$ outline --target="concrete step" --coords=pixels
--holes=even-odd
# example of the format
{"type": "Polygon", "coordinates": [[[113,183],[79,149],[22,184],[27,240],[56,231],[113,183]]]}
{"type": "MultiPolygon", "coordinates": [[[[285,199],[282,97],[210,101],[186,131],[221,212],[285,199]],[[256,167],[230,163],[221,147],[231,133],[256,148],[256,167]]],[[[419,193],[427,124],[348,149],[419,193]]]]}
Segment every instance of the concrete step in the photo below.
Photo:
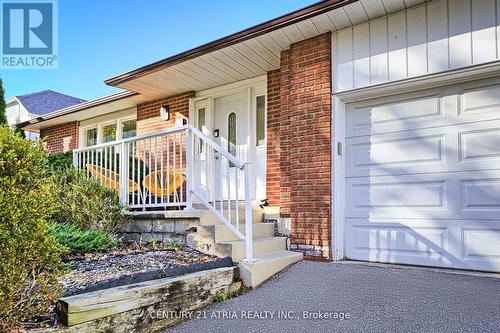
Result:
{"type": "Polygon", "coordinates": [[[240,276],[245,286],[255,288],[268,279],[288,266],[303,259],[302,253],[283,250],[281,251],[273,252],[263,255],[256,256],[256,261],[251,263],[239,262],[238,264],[240,271],[240,276]]]}
{"type": "MultiPolygon", "coordinates": [[[[264,255],[270,253],[275,252],[282,251],[286,249],[286,237],[270,237],[268,238],[254,239],[253,244],[253,251],[255,257],[264,255]]],[[[246,255],[245,241],[241,240],[236,241],[222,242],[218,242],[218,244],[231,246],[231,251],[230,255],[234,261],[240,261],[244,259],[246,255]]]]}
{"type": "MultiPolygon", "coordinates": [[[[275,227],[274,223],[257,223],[253,225],[253,238],[256,239],[266,238],[273,237],[275,233],[275,227]]],[[[233,231],[229,229],[226,225],[215,225],[215,241],[218,242],[236,241],[240,239],[235,235],[233,231]]],[[[245,224],[239,226],[239,231],[246,235],[245,228],[245,224]]]]}
{"type": "MultiPolygon", "coordinates": [[[[223,225],[223,222],[218,219],[215,214],[207,209],[205,210],[200,210],[200,221],[202,225],[223,225]]],[[[245,212],[243,206],[237,215],[236,209],[231,209],[230,212],[225,209],[222,215],[229,220],[229,215],[231,215],[231,221],[234,225],[238,214],[239,216],[240,222],[244,222],[245,216],[245,212]]],[[[252,210],[252,220],[254,224],[263,222],[263,217],[262,208],[254,206],[252,210]]]]}

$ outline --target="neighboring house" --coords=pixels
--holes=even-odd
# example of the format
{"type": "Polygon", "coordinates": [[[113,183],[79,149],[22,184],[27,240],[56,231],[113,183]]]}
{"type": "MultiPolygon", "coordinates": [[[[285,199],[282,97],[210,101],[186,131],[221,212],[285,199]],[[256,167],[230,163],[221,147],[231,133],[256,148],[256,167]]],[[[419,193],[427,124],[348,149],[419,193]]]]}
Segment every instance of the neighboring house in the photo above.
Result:
{"type": "MultiPolygon", "coordinates": [[[[493,0],[375,0],[347,1],[331,0],[321,2],[191,50],[109,79],[104,83],[127,91],[64,109],[24,124],[27,130],[41,132],[54,151],[70,148],[82,148],[134,135],[142,136],[173,127],[181,115],[209,138],[195,137],[193,169],[204,172],[205,180],[198,179],[199,196],[210,202],[222,202],[242,183],[233,162],[221,163],[225,155],[205,144],[210,139],[224,147],[240,161],[251,163],[250,200],[268,200],[267,211],[276,211],[282,228],[289,227],[292,250],[302,252],[310,259],[348,259],[480,270],[500,272],[500,4],[493,0]],[[225,185],[236,178],[236,188],[225,185]]],[[[151,152],[159,146],[155,137],[128,146],[133,155],[149,162],[150,169],[164,160],[151,152]]],[[[96,152],[89,149],[76,156],[75,164],[92,160],[96,152]]],[[[165,139],[161,137],[161,153],[165,152],[165,139]]]]}
{"type": "MultiPolygon", "coordinates": [[[[7,123],[11,128],[17,124],[46,115],[52,112],[66,107],[84,102],[84,100],[49,90],[8,98],[6,102],[7,107],[6,110],[7,123]]],[[[39,138],[39,133],[35,132],[25,131],[25,137],[31,140],[35,140],[39,138]]]]}

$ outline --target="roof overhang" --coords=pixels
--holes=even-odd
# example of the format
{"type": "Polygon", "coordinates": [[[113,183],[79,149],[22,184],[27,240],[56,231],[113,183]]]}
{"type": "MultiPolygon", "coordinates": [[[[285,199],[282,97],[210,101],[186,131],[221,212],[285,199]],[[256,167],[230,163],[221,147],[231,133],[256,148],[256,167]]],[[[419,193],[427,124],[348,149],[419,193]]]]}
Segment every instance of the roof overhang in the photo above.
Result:
{"type": "Polygon", "coordinates": [[[144,102],[144,98],[135,92],[129,91],[123,91],[100,98],[92,100],[68,107],[24,122],[19,125],[23,130],[38,132],[43,128],[47,128],[69,122],[76,121],[80,121],[102,115],[118,111],[132,107],[134,107],[139,103],[144,102]]]}
{"type": "Polygon", "coordinates": [[[13,97],[7,98],[5,102],[6,102],[7,106],[9,104],[11,104],[15,102],[19,103],[18,99],[14,96],[13,97]]]}
{"type": "Polygon", "coordinates": [[[289,49],[293,43],[328,32],[333,32],[424,3],[426,0],[326,0],[209,43],[159,61],[105,80],[106,84],[141,93],[151,99],[175,94],[191,90],[199,91],[263,75],[267,72],[279,68],[281,51],[289,49]]]}

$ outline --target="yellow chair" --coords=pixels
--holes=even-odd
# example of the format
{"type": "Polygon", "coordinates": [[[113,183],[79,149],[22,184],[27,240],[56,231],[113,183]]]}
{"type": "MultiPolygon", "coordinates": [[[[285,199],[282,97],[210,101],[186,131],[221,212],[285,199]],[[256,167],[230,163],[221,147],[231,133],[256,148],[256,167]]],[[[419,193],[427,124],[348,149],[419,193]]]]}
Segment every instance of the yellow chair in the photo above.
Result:
{"type": "MultiPolygon", "coordinates": [[[[103,187],[114,190],[119,196],[120,190],[120,181],[119,183],[120,176],[119,174],[109,169],[105,168],[101,166],[91,164],[87,164],[86,167],[88,172],[95,178],[101,181],[103,187]]],[[[129,179],[128,188],[128,193],[132,193],[137,191],[141,188],[139,184],[129,179]]]]}
{"type": "MultiPolygon", "coordinates": [[[[167,197],[174,194],[174,200],[178,200],[178,196],[177,191],[185,181],[185,176],[179,171],[175,171],[157,170],[148,174],[144,179],[142,183],[143,187],[152,194],[157,197],[167,197]]],[[[145,198],[147,195],[145,193],[145,198]]]]}

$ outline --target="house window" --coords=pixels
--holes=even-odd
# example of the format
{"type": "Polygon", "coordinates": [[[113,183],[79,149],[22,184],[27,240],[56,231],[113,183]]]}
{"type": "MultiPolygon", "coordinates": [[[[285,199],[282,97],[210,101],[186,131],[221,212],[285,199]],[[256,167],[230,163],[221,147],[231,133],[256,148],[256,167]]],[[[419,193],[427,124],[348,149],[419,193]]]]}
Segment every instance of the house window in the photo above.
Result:
{"type": "Polygon", "coordinates": [[[256,145],[259,146],[265,145],[266,122],[265,105],[265,95],[261,95],[263,96],[257,96],[256,99],[256,145]]]}
{"type": "Polygon", "coordinates": [[[123,139],[136,136],[136,127],[137,123],[135,119],[131,120],[124,121],[121,123],[122,129],[122,137],[123,139]]]}
{"type": "Polygon", "coordinates": [[[95,145],[97,144],[98,130],[97,128],[90,128],[92,129],[87,129],[85,133],[85,146],[90,146],[95,145]]]}
{"type": "Polygon", "coordinates": [[[137,120],[129,116],[112,120],[107,120],[103,122],[94,122],[87,126],[80,127],[81,143],[86,147],[98,144],[113,142],[117,140],[125,139],[137,136],[137,120]]]}
{"type": "Polygon", "coordinates": [[[116,140],[116,133],[117,127],[116,123],[112,123],[114,124],[110,124],[103,126],[103,143],[111,142],[116,140]]]}
{"type": "MultiPolygon", "coordinates": [[[[229,114],[228,119],[228,152],[232,155],[236,157],[236,115],[234,112],[229,114]]],[[[230,165],[232,167],[234,166],[231,162],[230,165]]]]}
{"type": "MultiPolygon", "coordinates": [[[[197,127],[202,133],[203,131],[203,127],[204,127],[206,122],[205,119],[205,108],[201,108],[199,109],[198,110],[198,120],[197,127]]],[[[199,142],[199,152],[202,153],[204,152],[204,147],[202,139],[200,139],[199,142]]]]}

